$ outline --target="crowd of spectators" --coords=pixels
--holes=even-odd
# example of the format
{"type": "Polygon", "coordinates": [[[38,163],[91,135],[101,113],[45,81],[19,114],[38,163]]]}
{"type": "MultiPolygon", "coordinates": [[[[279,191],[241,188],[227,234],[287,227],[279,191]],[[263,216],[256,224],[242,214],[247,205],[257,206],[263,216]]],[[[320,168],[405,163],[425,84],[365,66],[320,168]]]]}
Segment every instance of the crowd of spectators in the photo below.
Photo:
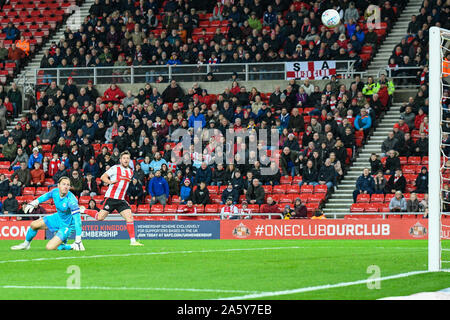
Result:
{"type": "MultiPolygon", "coordinates": [[[[124,92],[114,83],[101,95],[92,84],[77,87],[71,78],[61,89],[53,82],[42,91],[36,104],[10,131],[6,130],[0,140],[3,161],[8,161],[13,172],[5,186],[4,197],[11,187],[16,197],[24,187],[54,185],[61,175],[70,175],[73,193],[79,196],[92,196],[101,194],[105,187],[98,179],[109,167],[117,163],[120,152],[129,150],[133,160],[134,177],[128,192],[131,203],[166,203],[175,196],[183,203],[206,204],[211,202],[207,186],[224,186],[222,204],[231,196],[235,204],[245,199],[250,204],[266,204],[267,196],[263,187],[278,185],[283,177],[302,177],[299,185],[326,185],[331,191],[344,174],[350,158],[355,153],[357,137],[364,139],[369,132],[364,123],[374,127],[378,117],[388,106],[381,103],[377,93],[368,94],[369,83],[363,83],[357,75],[349,87],[334,77],[322,88],[306,80],[299,83],[291,79],[283,89],[276,85],[274,92],[262,93],[256,88],[247,89],[237,81],[217,95],[207,94],[197,82],[191,88],[183,89],[173,80],[161,94],[157,88],[147,84],[137,92],[124,92]],[[172,138],[178,129],[185,129],[193,136],[196,121],[201,124],[201,134],[204,141],[204,153],[188,152],[179,156],[176,147],[179,140],[172,138]],[[250,132],[248,138],[230,143],[224,140],[211,139],[207,128],[225,137],[227,130],[250,132]],[[273,129],[272,134],[279,134],[279,145],[271,146],[260,138],[256,129],[273,129]],[[236,151],[244,150],[244,160],[238,151],[233,159],[225,157],[226,151],[232,148],[236,151]],[[269,157],[279,151],[279,171],[269,157]],[[176,163],[177,156],[183,157],[191,162],[176,163]],[[262,169],[274,168],[270,175],[262,174],[262,169]],[[249,150],[248,144],[257,144],[257,152],[249,150]],[[216,164],[217,157],[223,159],[224,165],[216,164]]],[[[381,78],[376,81],[381,92],[386,86],[386,79],[381,78]]]]}
{"type": "MultiPolygon", "coordinates": [[[[67,27],[60,42],[53,43],[42,59],[40,68],[70,68],[71,76],[78,75],[77,67],[116,67],[114,74],[122,74],[127,71],[119,68],[125,66],[156,66],[188,64],[198,65],[224,63],[245,63],[262,62],[332,60],[355,60],[355,69],[364,68],[360,55],[363,45],[377,48],[379,37],[372,25],[367,30],[361,21],[366,21],[365,10],[371,4],[380,5],[382,21],[390,26],[407,2],[371,1],[366,0],[350,1],[286,1],[278,0],[274,2],[261,0],[211,1],[197,5],[195,1],[168,1],[96,0],[90,9],[90,15],[85,18],[78,30],[71,30],[67,27]],[[341,13],[343,24],[333,29],[325,28],[321,23],[320,18],[322,11],[333,7],[341,13]],[[207,24],[216,21],[221,24],[211,27],[202,25],[205,20],[207,24]]],[[[146,81],[165,81],[153,73],[147,76],[146,81]]]]}
{"type": "Polygon", "coordinates": [[[435,26],[446,29],[450,29],[450,21],[449,17],[450,11],[450,7],[449,3],[441,0],[424,0],[419,13],[411,16],[411,20],[408,25],[407,34],[402,38],[400,43],[395,46],[388,62],[388,66],[392,77],[400,77],[396,80],[398,84],[417,84],[422,85],[428,83],[428,70],[429,54],[428,45],[429,37],[428,33],[430,27],[435,26]]]}

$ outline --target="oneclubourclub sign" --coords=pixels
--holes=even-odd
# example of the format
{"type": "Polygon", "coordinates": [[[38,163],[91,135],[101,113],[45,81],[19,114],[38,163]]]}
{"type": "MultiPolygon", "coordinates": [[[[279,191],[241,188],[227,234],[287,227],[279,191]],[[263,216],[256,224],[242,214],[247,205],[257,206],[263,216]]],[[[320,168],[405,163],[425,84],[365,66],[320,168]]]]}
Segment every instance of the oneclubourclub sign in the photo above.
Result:
{"type": "Polygon", "coordinates": [[[343,220],[233,220],[221,221],[221,239],[426,239],[427,235],[428,221],[424,219],[403,219],[399,220],[379,219],[366,219],[356,220],[347,219],[343,220]]]}
{"type": "MultiPolygon", "coordinates": [[[[296,220],[276,220],[244,219],[242,220],[225,220],[199,221],[193,220],[165,221],[161,220],[155,221],[135,221],[135,231],[137,239],[270,239],[380,239],[428,239],[428,219],[347,219],[339,220],[335,219],[321,220],[300,219],[296,220]]],[[[82,238],[87,239],[129,239],[125,221],[84,221],[82,238]]],[[[30,221],[2,221],[0,225],[0,239],[24,239],[30,221]]],[[[47,230],[45,234],[46,240],[51,238],[55,235],[47,230]]],[[[44,231],[39,231],[37,239],[44,239],[44,231]]]]}

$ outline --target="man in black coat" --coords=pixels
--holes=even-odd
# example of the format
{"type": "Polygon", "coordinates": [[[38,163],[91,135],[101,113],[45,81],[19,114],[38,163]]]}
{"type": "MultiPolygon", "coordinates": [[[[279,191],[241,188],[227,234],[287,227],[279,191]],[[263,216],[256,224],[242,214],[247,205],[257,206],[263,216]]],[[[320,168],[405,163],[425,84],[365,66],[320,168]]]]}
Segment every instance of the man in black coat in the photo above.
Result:
{"type": "Polygon", "coordinates": [[[401,169],[396,169],[395,174],[391,175],[391,176],[388,181],[385,188],[386,193],[394,193],[397,191],[401,191],[403,194],[405,191],[407,182],[405,177],[403,176],[402,171],[401,169]]]}
{"type": "Polygon", "coordinates": [[[163,90],[162,97],[165,102],[172,103],[178,100],[180,100],[184,97],[184,93],[181,87],[177,84],[175,80],[171,80],[170,84],[164,91],[163,90]]]}
{"type": "Polygon", "coordinates": [[[206,186],[206,185],[205,181],[201,181],[199,186],[197,187],[193,193],[192,198],[194,204],[198,204],[205,205],[209,203],[210,199],[209,192],[206,186]]]}
{"type": "Polygon", "coordinates": [[[233,200],[233,204],[237,204],[239,200],[239,193],[237,189],[233,186],[232,182],[228,182],[227,188],[222,192],[221,203],[225,205],[227,200],[230,196],[233,200]]]}

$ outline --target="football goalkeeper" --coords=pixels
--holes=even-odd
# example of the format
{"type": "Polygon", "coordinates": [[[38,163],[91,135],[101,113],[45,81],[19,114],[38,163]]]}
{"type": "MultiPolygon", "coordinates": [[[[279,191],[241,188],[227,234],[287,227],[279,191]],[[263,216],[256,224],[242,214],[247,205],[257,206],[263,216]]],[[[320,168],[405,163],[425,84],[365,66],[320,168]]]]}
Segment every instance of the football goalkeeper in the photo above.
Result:
{"type": "Polygon", "coordinates": [[[30,213],[41,203],[53,199],[57,212],[55,213],[33,221],[27,231],[26,239],[23,243],[11,247],[12,250],[29,250],[32,239],[36,236],[38,230],[44,230],[48,229],[52,232],[56,232],[55,236],[47,243],[46,250],[71,250],[84,251],[85,249],[81,240],[82,226],[80,213],[83,213],[83,207],[79,207],[77,199],[74,194],[69,191],[71,185],[69,178],[64,176],[59,179],[57,187],[36,199],[25,205],[24,210],[25,213],[30,213]],[[75,241],[72,245],[67,245],[67,238],[75,231],[76,236],[75,241]]]}

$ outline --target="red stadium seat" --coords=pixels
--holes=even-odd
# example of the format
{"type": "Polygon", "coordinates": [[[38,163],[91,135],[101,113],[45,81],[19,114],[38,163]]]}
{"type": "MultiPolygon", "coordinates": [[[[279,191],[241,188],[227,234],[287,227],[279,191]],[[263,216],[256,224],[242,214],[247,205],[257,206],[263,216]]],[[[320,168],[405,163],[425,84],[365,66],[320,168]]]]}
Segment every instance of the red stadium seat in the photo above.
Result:
{"type": "Polygon", "coordinates": [[[217,213],[221,212],[219,210],[219,205],[217,204],[209,204],[205,205],[205,213],[217,213]]]}
{"type": "Polygon", "coordinates": [[[357,203],[369,203],[371,198],[370,194],[358,194],[357,197],[357,203]]]}
{"type": "Polygon", "coordinates": [[[35,192],[35,196],[39,196],[44,194],[48,192],[48,187],[37,187],[35,192]]]}
{"type": "Polygon", "coordinates": [[[314,191],[314,186],[310,185],[305,185],[305,184],[301,186],[301,193],[313,193],[314,191]]]}
{"type": "Polygon", "coordinates": [[[291,184],[293,179],[292,178],[291,176],[282,176],[280,179],[280,184],[284,185],[287,184],[285,185],[289,185],[291,184]]]}
{"type": "Polygon", "coordinates": [[[300,186],[298,184],[294,184],[294,185],[287,186],[286,191],[286,193],[291,194],[299,194],[300,192],[300,186]]]}
{"type": "Polygon", "coordinates": [[[372,193],[370,202],[383,203],[385,198],[384,194],[373,194],[372,193]]]}
{"type": "Polygon", "coordinates": [[[351,206],[350,211],[353,212],[364,212],[365,208],[366,208],[365,203],[353,203],[351,206]]]}
{"type": "Polygon", "coordinates": [[[146,214],[150,213],[150,205],[148,204],[141,204],[139,205],[138,205],[137,209],[137,213],[142,213],[146,214]]]}
{"type": "Polygon", "coordinates": [[[22,194],[25,195],[29,195],[34,196],[35,192],[35,188],[33,187],[25,187],[23,190],[22,194]]]}
{"type": "Polygon", "coordinates": [[[314,193],[327,193],[328,189],[327,185],[318,185],[314,186],[314,193]]]}
{"type": "Polygon", "coordinates": [[[153,213],[164,213],[164,205],[160,204],[153,204],[155,205],[151,205],[151,208],[150,212],[153,213]]]}
{"type": "Polygon", "coordinates": [[[270,185],[264,185],[262,186],[264,190],[266,195],[269,194],[273,193],[272,192],[272,186],[270,185]]]}
{"type": "Polygon", "coordinates": [[[277,194],[285,194],[286,192],[286,185],[275,185],[274,187],[273,185],[272,193],[277,194]]]}
{"type": "Polygon", "coordinates": [[[219,187],[217,186],[207,186],[207,188],[209,192],[210,196],[212,194],[218,194],[219,192],[219,187]]]}

